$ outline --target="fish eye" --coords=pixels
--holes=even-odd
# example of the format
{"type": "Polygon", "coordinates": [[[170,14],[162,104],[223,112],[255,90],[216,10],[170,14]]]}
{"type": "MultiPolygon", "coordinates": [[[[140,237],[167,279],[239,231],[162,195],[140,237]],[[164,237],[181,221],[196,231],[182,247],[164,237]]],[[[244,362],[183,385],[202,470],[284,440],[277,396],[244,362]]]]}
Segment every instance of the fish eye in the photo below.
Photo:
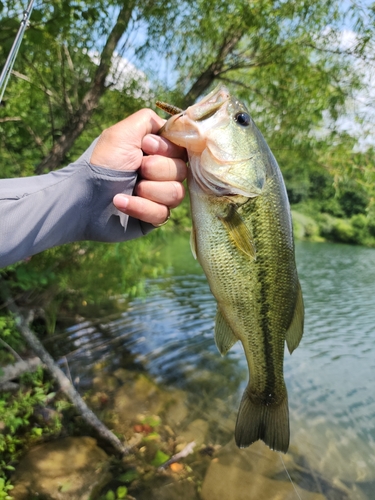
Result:
{"type": "Polygon", "coordinates": [[[251,120],[249,114],[244,112],[240,112],[235,115],[234,120],[241,126],[246,127],[251,124],[250,123],[251,120]]]}

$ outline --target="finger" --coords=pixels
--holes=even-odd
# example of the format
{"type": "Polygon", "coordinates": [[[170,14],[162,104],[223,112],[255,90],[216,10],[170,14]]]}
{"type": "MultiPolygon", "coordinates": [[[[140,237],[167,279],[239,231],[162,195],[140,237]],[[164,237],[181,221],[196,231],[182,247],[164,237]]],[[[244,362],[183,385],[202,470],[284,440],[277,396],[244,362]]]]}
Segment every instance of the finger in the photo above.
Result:
{"type": "Polygon", "coordinates": [[[143,157],[140,170],[140,175],[142,179],[157,181],[176,181],[181,182],[187,177],[187,167],[184,160],[177,158],[171,158],[155,155],[143,157]]]}
{"type": "Polygon", "coordinates": [[[134,135],[137,139],[137,141],[143,139],[143,137],[149,134],[156,134],[166,121],[158,116],[152,109],[144,108],[127,117],[127,118],[109,128],[114,132],[114,133],[121,135],[125,129],[129,136],[134,135]]]}
{"type": "Polygon", "coordinates": [[[91,158],[91,162],[98,166],[103,161],[101,157],[106,157],[109,148],[116,148],[127,154],[132,147],[141,151],[142,140],[145,135],[157,133],[163,125],[166,122],[151,109],[146,108],[140,110],[121,121],[104,130],[101,134],[92,154],[91,158]]]}
{"type": "Polygon", "coordinates": [[[174,208],[182,202],[185,194],[185,190],[182,184],[176,181],[162,182],[156,181],[158,182],[143,180],[136,185],[135,194],[139,197],[144,198],[157,203],[165,205],[171,208],[174,208]]]}
{"type": "Polygon", "coordinates": [[[169,208],[165,205],[156,203],[147,199],[135,196],[130,196],[123,194],[119,194],[114,197],[113,202],[117,209],[125,213],[131,217],[138,219],[144,222],[150,223],[157,226],[164,223],[168,219],[170,212],[169,208]]]}
{"type": "Polygon", "coordinates": [[[158,155],[170,157],[181,158],[187,161],[187,154],[185,149],[172,143],[171,141],[162,137],[156,135],[148,134],[143,137],[142,144],[142,149],[146,154],[153,155],[158,155]]]}
{"type": "Polygon", "coordinates": [[[142,151],[141,149],[143,137],[148,134],[156,134],[165,122],[165,121],[150,109],[142,109],[103,131],[98,140],[92,153],[90,161],[91,163],[109,168],[125,170],[138,168],[142,158],[142,151]]]}

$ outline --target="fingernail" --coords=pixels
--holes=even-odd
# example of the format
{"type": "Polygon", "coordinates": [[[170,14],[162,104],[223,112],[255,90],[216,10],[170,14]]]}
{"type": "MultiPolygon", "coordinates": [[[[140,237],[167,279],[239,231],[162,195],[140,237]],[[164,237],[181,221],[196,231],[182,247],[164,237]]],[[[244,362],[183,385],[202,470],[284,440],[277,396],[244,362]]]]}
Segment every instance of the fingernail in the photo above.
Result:
{"type": "Polygon", "coordinates": [[[117,209],[118,208],[120,210],[125,210],[127,207],[129,203],[129,198],[125,195],[121,194],[117,194],[113,199],[113,202],[117,209]]]}

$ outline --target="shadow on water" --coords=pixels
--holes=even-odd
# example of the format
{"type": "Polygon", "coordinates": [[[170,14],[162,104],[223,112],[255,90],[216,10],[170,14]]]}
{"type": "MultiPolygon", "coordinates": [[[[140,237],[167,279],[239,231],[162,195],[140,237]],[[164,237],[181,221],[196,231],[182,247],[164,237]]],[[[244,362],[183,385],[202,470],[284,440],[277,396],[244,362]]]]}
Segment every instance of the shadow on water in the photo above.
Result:
{"type": "MultiPolygon", "coordinates": [[[[375,478],[375,250],[342,245],[298,243],[296,249],[298,267],[305,300],[306,322],[304,337],[298,349],[290,356],[285,356],[285,376],[288,389],[291,418],[291,441],[290,454],[295,461],[290,471],[293,481],[303,489],[302,499],[348,499],[361,500],[374,498],[375,478]]],[[[245,481],[239,471],[244,468],[243,459],[227,443],[231,440],[239,401],[247,380],[247,368],[241,346],[236,344],[224,359],[218,353],[212,336],[216,306],[204,277],[197,263],[190,257],[187,239],[176,238],[169,246],[165,262],[169,269],[165,278],[148,281],[146,298],[133,300],[120,314],[78,324],[68,330],[64,342],[71,352],[65,352],[73,378],[79,378],[83,388],[89,387],[92,367],[100,361],[111,371],[123,365],[125,352],[128,362],[144,367],[156,382],[185,391],[191,421],[199,418],[209,422],[209,443],[229,446],[230,457],[227,461],[225,453],[217,460],[217,474],[224,474],[228,481],[245,481]]],[[[271,480],[288,481],[285,470],[276,468],[271,480]]],[[[238,499],[263,498],[252,493],[248,496],[242,491],[238,499]]],[[[298,498],[288,493],[283,496],[271,498],[298,498]]],[[[264,482],[263,491],[268,491],[264,482]]]]}

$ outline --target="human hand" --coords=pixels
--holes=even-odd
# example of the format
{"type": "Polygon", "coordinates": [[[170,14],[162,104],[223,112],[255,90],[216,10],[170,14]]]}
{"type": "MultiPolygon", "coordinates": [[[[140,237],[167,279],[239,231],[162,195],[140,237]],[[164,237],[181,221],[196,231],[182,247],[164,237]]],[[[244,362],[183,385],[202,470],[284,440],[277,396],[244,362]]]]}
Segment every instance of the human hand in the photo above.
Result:
{"type": "Polygon", "coordinates": [[[179,205],[184,198],[185,192],[182,182],[187,176],[186,157],[186,151],[162,137],[155,135],[166,122],[150,109],[142,109],[122,121],[103,131],[95,147],[90,160],[92,164],[116,170],[138,170],[139,180],[135,188],[134,196],[118,194],[114,197],[113,202],[117,209],[130,216],[157,226],[168,220],[170,209],[179,205]]]}

